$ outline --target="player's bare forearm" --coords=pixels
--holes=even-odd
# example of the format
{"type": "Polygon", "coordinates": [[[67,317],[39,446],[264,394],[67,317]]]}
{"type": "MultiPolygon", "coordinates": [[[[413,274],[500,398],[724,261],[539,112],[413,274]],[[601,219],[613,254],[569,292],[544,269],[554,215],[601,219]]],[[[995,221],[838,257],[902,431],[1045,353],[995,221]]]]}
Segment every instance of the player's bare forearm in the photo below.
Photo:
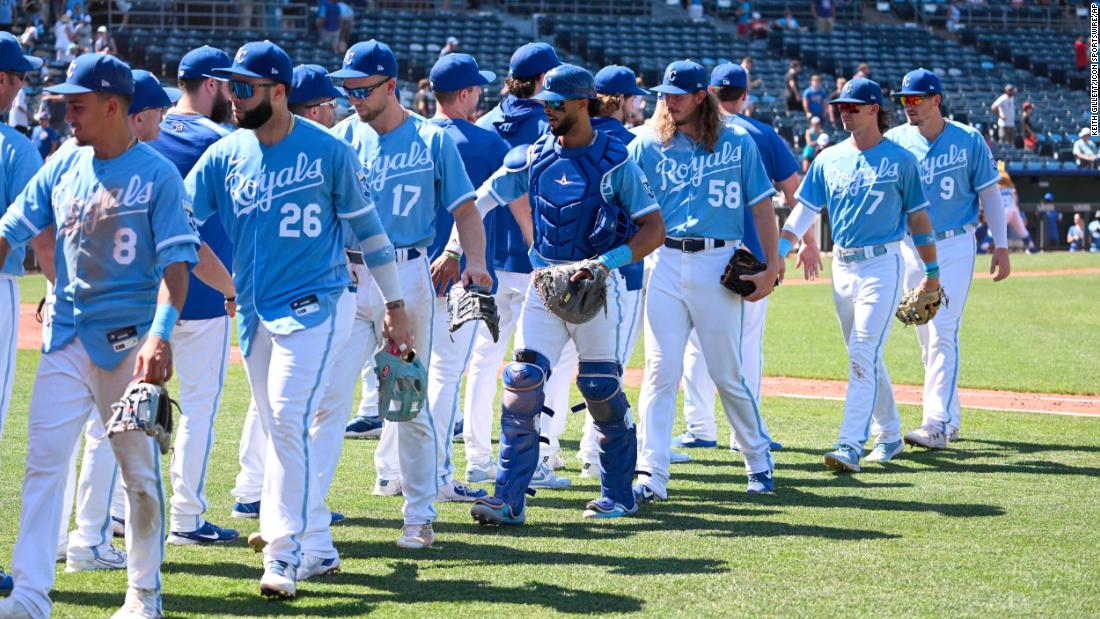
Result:
{"type": "Polygon", "coordinates": [[[230,275],[225,266],[218,257],[207,244],[203,241],[198,252],[199,261],[193,270],[194,275],[205,284],[216,290],[224,296],[228,298],[236,296],[235,286],[230,275]]]}
{"type": "Polygon", "coordinates": [[[533,243],[533,228],[532,213],[528,199],[525,194],[508,205],[520,229],[526,244],[529,248],[533,243]]]}
{"type": "Polygon", "coordinates": [[[187,263],[181,262],[171,263],[165,270],[161,286],[158,295],[158,304],[172,304],[179,312],[183,308],[189,285],[189,272],[187,263]]]}
{"type": "Polygon", "coordinates": [[[476,268],[484,270],[486,265],[485,250],[486,241],[484,225],[472,199],[463,203],[453,211],[455,226],[463,253],[466,257],[468,268],[476,268]]]}
{"type": "Polygon", "coordinates": [[[655,210],[634,221],[638,225],[638,229],[632,237],[628,240],[627,245],[631,249],[633,262],[640,261],[663,244],[666,236],[666,227],[662,216],[659,210],[655,210]]]}
{"type": "Polygon", "coordinates": [[[52,285],[56,279],[55,254],[55,226],[51,225],[34,237],[29,243],[30,246],[35,255],[43,274],[52,285]]]}
{"type": "MultiPolygon", "coordinates": [[[[926,211],[922,210],[908,216],[908,224],[909,230],[912,235],[928,234],[933,233],[933,228],[929,217],[926,211]]],[[[917,245],[916,249],[923,263],[928,264],[937,262],[937,252],[935,243],[930,243],[926,245],[917,245]]],[[[939,287],[939,278],[937,274],[935,277],[925,277],[925,284],[921,287],[931,290],[939,287]]]]}
{"type": "Polygon", "coordinates": [[[11,250],[11,246],[6,238],[0,237],[0,266],[6,261],[8,256],[11,250]]]}

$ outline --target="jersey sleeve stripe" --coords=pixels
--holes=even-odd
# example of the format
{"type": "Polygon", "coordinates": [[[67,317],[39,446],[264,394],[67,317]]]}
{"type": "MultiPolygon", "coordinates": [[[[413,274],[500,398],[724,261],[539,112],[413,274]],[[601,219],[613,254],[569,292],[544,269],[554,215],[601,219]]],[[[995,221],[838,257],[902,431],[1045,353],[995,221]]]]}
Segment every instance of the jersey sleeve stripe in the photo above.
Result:
{"type": "Polygon", "coordinates": [[[975,193],[979,193],[985,189],[995,184],[999,181],[999,177],[995,176],[987,182],[979,186],[975,187],[975,193]]]}
{"type": "Polygon", "coordinates": [[[822,208],[821,206],[816,206],[800,196],[796,196],[798,202],[806,207],[812,211],[816,213],[820,212],[822,208]]]}
{"type": "Polygon", "coordinates": [[[750,206],[754,205],[767,198],[768,198],[777,193],[774,187],[769,187],[766,191],[761,194],[747,203],[750,206]]]}
{"type": "Polygon", "coordinates": [[[375,205],[372,202],[365,207],[355,212],[346,214],[342,213],[337,213],[337,217],[340,219],[352,219],[361,216],[370,212],[375,209],[375,205]]]}
{"type": "Polygon", "coordinates": [[[14,210],[15,215],[18,217],[19,221],[25,225],[34,235],[38,235],[41,231],[41,230],[34,226],[29,219],[27,219],[22,210],[14,210]]]}
{"type": "Polygon", "coordinates": [[[169,246],[188,242],[196,244],[200,244],[200,240],[198,236],[194,235],[179,235],[170,237],[160,242],[156,245],[156,251],[159,252],[163,249],[169,246]]]}
{"type": "Polygon", "coordinates": [[[660,206],[656,203],[653,203],[648,206],[631,215],[632,219],[636,220],[652,212],[660,210],[660,206]]]}
{"type": "Polygon", "coordinates": [[[929,201],[924,201],[924,202],[912,208],[907,210],[906,213],[909,214],[915,213],[919,211],[927,209],[930,205],[929,201]]]}
{"type": "Polygon", "coordinates": [[[476,197],[476,192],[470,192],[463,195],[446,208],[447,212],[453,212],[462,203],[468,200],[474,200],[476,197]]]}
{"type": "Polygon", "coordinates": [[[487,187],[488,194],[496,201],[498,205],[505,206],[509,205],[509,201],[502,199],[500,195],[491,187],[487,187]]]}

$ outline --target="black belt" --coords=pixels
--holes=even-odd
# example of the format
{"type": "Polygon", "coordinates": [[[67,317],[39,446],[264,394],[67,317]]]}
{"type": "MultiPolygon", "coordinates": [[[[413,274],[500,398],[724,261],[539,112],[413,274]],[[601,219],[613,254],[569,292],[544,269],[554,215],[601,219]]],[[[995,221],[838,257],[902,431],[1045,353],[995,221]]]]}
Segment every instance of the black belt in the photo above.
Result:
{"type": "MultiPolygon", "coordinates": [[[[707,249],[707,239],[695,239],[691,238],[685,239],[666,238],[663,244],[667,247],[679,250],[688,253],[695,253],[707,249]]],[[[720,248],[726,246],[726,241],[715,239],[712,245],[713,248],[720,248]]]]}
{"type": "MultiPolygon", "coordinates": [[[[422,254],[420,250],[416,248],[400,248],[395,250],[403,260],[412,260],[421,256],[422,254]]],[[[365,265],[362,252],[358,251],[347,250],[346,252],[347,258],[352,264],[359,265],[365,265]]]]}

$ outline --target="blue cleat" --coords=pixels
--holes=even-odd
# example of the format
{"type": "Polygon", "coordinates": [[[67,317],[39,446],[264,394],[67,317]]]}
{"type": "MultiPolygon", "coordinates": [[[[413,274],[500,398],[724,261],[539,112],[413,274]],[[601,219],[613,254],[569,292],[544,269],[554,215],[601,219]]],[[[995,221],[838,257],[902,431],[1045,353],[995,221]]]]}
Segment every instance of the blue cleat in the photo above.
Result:
{"type": "Polygon", "coordinates": [[[583,518],[604,519],[610,519],[623,517],[632,515],[638,512],[638,505],[636,504],[631,508],[626,508],[622,504],[613,502],[612,500],[606,497],[601,497],[586,504],[586,509],[583,513],[583,518]]]}
{"type": "Polygon", "coordinates": [[[241,519],[258,519],[260,511],[260,501],[258,501],[247,503],[235,502],[231,513],[231,517],[241,519]]]}
{"type": "Polygon", "coordinates": [[[672,448],[717,448],[717,440],[708,440],[696,438],[689,430],[683,434],[673,438],[672,448]]]}
{"type": "Polygon", "coordinates": [[[11,576],[5,573],[0,568],[0,597],[6,597],[10,595],[13,589],[14,584],[11,576]]]}
{"type": "Polygon", "coordinates": [[[437,502],[472,502],[482,498],[487,498],[488,494],[486,490],[482,489],[476,489],[454,481],[439,486],[436,499],[437,502]]]}
{"type": "Polygon", "coordinates": [[[510,506],[506,504],[503,500],[496,497],[488,497],[477,499],[471,509],[471,516],[481,525],[508,525],[517,526],[525,523],[525,508],[518,515],[514,514],[510,506]]]}
{"type": "Polygon", "coordinates": [[[232,529],[222,528],[207,521],[202,527],[194,531],[187,532],[171,531],[166,540],[166,544],[179,545],[206,545],[226,543],[236,540],[240,537],[239,531],[232,529]]]}
{"type": "Polygon", "coordinates": [[[650,502],[655,502],[663,499],[648,486],[647,484],[639,482],[632,486],[632,490],[635,498],[636,504],[640,504],[650,502]]]}
{"type": "MultiPolygon", "coordinates": [[[[772,441],[769,446],[770,451],[779,451],[783,449],[783,446],[780,442],[772,441]]],[[[731,436],[731,442],[730,451],[740,453],[740,447],[736,442],[731,436]]]]}
{"type": "Polygon", "coordinates": [[[757,473],[750,473],[748,477],[747,494],[772,494],[774,491],[774,479],[771,470],[757,473]]]}
{"type": "Polygon", "coordinates": [[[903,441],[899,440],[898,441],[885,443],[880,442],[876,442],[869,453],[865,457],[865,461],[873,463],[885,463],[890,461],[896,456],[900,454],[904,451],[904,445],[903,441]]]}
{"type": "Polygon", "coordinates": [[[383,423],[380,417],[376,416],[366,417],[361,417],[357,416],[345,426],[345,438],[356,439],[376,438],[380,437],[382,433],[383,423]]]}
{"type": "Polygon", "coordinates": [[[346,517],[343,513],[332,511],[330,513],[330,525],[338,524],[346,519],[346,517]]]}
{"type": "Polygon", "coordinates": [[[464,424],[464,420],[460,420],[454,425],[453,436],[453,440],[457,442],[464,442],[463,434],[464,424]]]}
{"type": "Polygon", "coordinates": [[[838,443],[834,445],[834,450],[825,454],[823,460],[825,465],[831,469],[840,472],[859,472],[861,469],[859,464],[861,449],[842,443],[838,443]]]}

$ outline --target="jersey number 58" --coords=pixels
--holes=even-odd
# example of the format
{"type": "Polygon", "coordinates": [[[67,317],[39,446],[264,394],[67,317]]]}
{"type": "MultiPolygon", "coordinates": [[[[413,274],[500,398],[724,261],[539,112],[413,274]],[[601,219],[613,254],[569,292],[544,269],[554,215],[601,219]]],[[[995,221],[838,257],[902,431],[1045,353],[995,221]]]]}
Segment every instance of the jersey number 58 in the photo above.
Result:
{"type": "Polygon", "coordinates": [[[720,179],[711,179],[708,185],[708,204],[713,207],[720,207],[724,206],[730,209],[738,209],[741,205],[741,188],[739,182],[733,181],[727,182],[720,179]]]}

